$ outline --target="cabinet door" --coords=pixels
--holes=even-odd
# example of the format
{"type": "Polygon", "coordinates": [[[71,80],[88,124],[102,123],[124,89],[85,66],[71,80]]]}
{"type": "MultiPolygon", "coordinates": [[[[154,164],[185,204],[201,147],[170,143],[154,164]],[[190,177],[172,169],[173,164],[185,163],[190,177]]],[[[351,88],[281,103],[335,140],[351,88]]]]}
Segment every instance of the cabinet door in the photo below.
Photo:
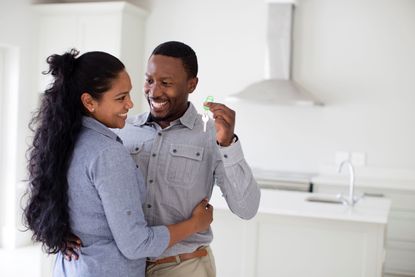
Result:
{"type": "Polygon", "coordinates": [[[256,276],[267,277],[281,276],[288,277],[306,276],[313,277],[335,276],[340,277],[380,277],[382,273],[383,247],[383,226],[374,224],[296,217],[261,214],[259,219],[256,276]]]}
{"type": "MultiPolygon", "coordinates": [[[[391,210],[388,219],[386,249],[385,273],[409,276],[415,276],[415,200],[415,192],[389,188],[382,188],[358,186],[356,189],[356,195],[363,195],[383,197],[387,198],[391,200],[391,210]]],[[[315,186],[316,192],[329,193],[337,194],[338,192],[347,193],[347,186],[333,185],[325,185],[319,184],[315,186]]]]}
{"type": "MultiPolygon", "coordinates": [[[[53,54],[61,54],[74,47],[82,53],[89,51],[102,51],[107,52],[115,56],[120,57],[121,47],[121,14],[109,14],[89,15],[87,14],[79,15],[68,14],[63,16],[43,15],[40,20],[40,38],[39,57],[40,71],[45,71],[48,67],[46,61],[47,57],[53,54]]],[[[51,81],[51,76],[40,76],[39,90],[42,92],[51,81]]]]}
{"type": "Polygon", "coordinates": [[[115,56],[120,57],[121,49],[121,30],[122,14],[100,14],[98,15],[85,15],[79,18],[78,24],[80,32],[79,35],[79,47],[82,52],[91,51],[102,51],[107,52],[115,56]]]}
{"type": "MultiPolygon", "coordinates": [[[[41,76],[41,72],[49,69],[45,59],[52,54],[61,54],[74,47],[82,53],[89,51],[102,51],[107,52],[119,58],[128,65],[128,69],[133,76],[138,75],[135,69],[141,66],[140,62],[143,52],[143,29],[146,12],[130,4],[123,2],[110,2],[102,3],[99,2],[95,3],[48,4],[40,5],[34,5],[40,16],[39,35],[39,84],[38,91],[43,92],[51,80],[51,76],[41,76]]],[[[136,80],[133,86],[140,87],[136,80]]]]}
{"type": "Polygon", "coordinates": [[[38,91],[43,92],[52,79],[50,75],[43,75],[42,72],[48,70],[48,66],[46,62],[47,57],[53,54],[61,54],[74,47],[78,47],[81,41],[79,31],[78,17],[75,15],[68,15],[63,17],[51,15],[44,15],[40,17],[39,34],[39,58],[38,62],[39,66],[39,80],[38,91]]]}
{"type": "Polygon", "coordinates": [[[256,220],[254,219],[246,221],[239,218],[228,210],[215,210],[214,219],[212,226],[214,237],[211,247],[215,258],[217,277],[228,277],[232,276],[247,277],[255,277],[254,271],[256,258],[256,220]]]}

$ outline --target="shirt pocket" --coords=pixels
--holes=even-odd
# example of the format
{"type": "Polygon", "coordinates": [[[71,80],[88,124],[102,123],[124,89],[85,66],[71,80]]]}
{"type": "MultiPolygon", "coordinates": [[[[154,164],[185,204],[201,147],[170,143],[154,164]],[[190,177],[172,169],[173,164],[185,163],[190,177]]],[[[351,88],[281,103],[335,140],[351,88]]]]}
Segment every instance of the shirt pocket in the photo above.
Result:
{"type": "Polygon", "coordinates": [[[203,147],[177,144],[173,144],[170,146],[166,168],[166,179],[169,185],[178,187],[189,188],[194,184],[198,175],[201,164],[203,159],[204,149],[203,147]]]}

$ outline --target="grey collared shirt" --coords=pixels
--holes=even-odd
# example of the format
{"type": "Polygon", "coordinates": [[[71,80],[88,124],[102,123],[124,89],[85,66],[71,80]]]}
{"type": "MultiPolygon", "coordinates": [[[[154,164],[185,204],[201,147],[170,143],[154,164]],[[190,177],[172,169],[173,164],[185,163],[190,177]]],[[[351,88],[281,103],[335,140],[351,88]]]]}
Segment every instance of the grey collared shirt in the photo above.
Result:
{"type": "Polygon", "coordinates": [[[145,271],[145,257],[159,256],[167,247],[170,239],[168,230],[166,226],[148,226],[143,214],[142,205],[146,194],[142,176],[128,152],[117,135],[99,122],[89,117],[84,117],[81,131],[74,148],[67,175],[68,183],[68,201],[71,231],[80,238],[83,244],[79,260],[68,262],[59,254],[55,263],[54,276],[112,276],[127,276],[144,277],[145,271]]]}
{"type": "MultiPolygon", "coordinates": [[[[203,123],[194,106],[189,102],[189,107],[184,115],[164,129],[150,119],[149,114],[145,113],[129,119],[125,127],[117,132],[144,175],[147,191],[147,198],[143,204],[143,208],[146,219],[149,225],[171,224],[180,222],[190,217],[193,209],[204,197],[210,198],[214,184],[219,186],[232,212],[244,219],[249,219],[255,215],[259,206],[260,190],[244,157],[239,140],[228,147],[219,147],[216,142],[216,132],[213,120],[208,121],[207,131],[203,133],[203,123]]],[[[213,238],[211,228],[205,232],[196,234],[166,250],[161,256],[162,257],[191,252],[200,246],[209,244],[213,238]]]]}

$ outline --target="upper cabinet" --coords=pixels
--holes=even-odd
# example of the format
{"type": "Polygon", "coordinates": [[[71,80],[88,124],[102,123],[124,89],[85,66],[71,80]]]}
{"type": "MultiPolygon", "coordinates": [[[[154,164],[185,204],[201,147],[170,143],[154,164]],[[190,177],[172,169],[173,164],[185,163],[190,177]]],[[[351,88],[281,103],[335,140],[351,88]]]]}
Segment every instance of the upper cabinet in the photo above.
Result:
{"type": "MultiPolygon", "coordinates": [[[[139,81],[142,81],[143,72],[144,38],[144,29],[145,19],[147,12],[141,8],[126,2],[94,2],[92,3],[75,3],[41,4],[33,6],[40,18],[39,27],[39,76],[44,71],[48,69],[46,62],[46,58],[52,54],[61,54],[72,48],[76,48],[82,53],[89,51],[105,51],[117,57],[125,64],[133,83],[133,87],[137,90],[140,86],[139,81]]],[[[50,82],[50,76],[46,76],[42,75],[39,79],[39,85],[38,90],[42,93],[50,82]]],[[[138,91],[132,91],[132,95],[138,97],[138,91]]]]}

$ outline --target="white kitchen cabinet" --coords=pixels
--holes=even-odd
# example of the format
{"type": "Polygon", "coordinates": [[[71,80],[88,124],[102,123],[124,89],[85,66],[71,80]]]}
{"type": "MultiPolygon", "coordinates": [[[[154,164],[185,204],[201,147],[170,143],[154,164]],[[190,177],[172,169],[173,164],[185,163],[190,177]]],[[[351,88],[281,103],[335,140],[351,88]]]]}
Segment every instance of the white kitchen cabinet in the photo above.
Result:
{"type": "Polygon", "coordinates": [[[334,276],[338,277],[367,276],[382,276],[384,228],[383,224],[361,223],[311,218],[301,218],[289,216],[260,215],[259,221],[257,267],[257,276],[284,276],[288,277],[303,276],[315,277],[334,276]]]}
{"type": "Polygon", "coordinates": [[[356,276],[379,277],[383,274],[384,249],[386,222],[389,205],[389,200],[369,199],[353,208],[343,206],[339,204],[313,203],[303,200],[312,194],[300,192],[289,192],[263,189],[259,211],[256,217],[248,221],[242,220],[230,212],[223,200],[215,190],[211,201],[215,209],[213,225],[214,239],[211,245],[215,256],[218,277],[235,276],[252,277],[256,276],[261,277],[281,276],[288,277],[306,276],[313,277],[352,277],[356,276]]]}
{"type": "Polygon", "coordinates": [[[133,83],[133,90],[131,94],[133,99],[138,97],[141,91],[142,84],[139,83],[144,75],[143,68],[144,42],[144,30],[145,18],[147,13],[145,10],[126,2],[92,2],[90,3],[74,3],[40,4],[33,6],[39,17],[39,78],[38,91],[43,92],[51,80],[50,76],[44,76],[40,73],[48,69],[46,58],[52,54],[61,54],[72,48],[80,50],[81,54],[88,51],[105,51],[117,57],[125,64],[133,83]]]}
{"type": "MultiPolygon", "coordinates": [[[[388,220],[387,231],[385,269],[384,267],[385,276],[392,276],[396,277],[401,276],[415,276],[415,192],[411,190],[397,189],[390,188],[382,187],[365,186],[359,183],[356,187],[356,194],[359,195],[367,194],[390,199],[391,201],[391,209],[388,220]]],[[[333,183],[318,182],[314,184],[315,192],[320,193],[330,193],[335,194],[340,192],[347,193],[347,185],[333,185],[333,183]]]]}
{"type": "Polygon", "coordinates": [[[215,204],[214,211],[214,220],[212,224],[214,239],[211,245],[214,254],[218,277],[236,276],[243,277],[248,277],[255,276],[255,269],[257,234],[256,236],[257,227],[256,220],[245,221],[233,214],[228,210],[218,208],[215,204]]]}

